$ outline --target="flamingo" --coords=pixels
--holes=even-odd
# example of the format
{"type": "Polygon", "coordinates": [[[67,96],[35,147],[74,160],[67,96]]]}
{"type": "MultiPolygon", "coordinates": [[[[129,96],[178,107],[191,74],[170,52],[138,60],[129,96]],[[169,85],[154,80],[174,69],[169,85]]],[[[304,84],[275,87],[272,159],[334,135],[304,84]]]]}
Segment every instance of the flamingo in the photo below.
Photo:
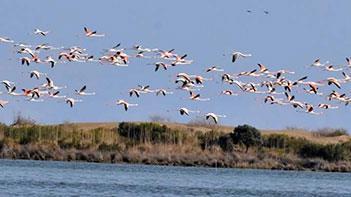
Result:
{"type": "Polygon", "coordinates": [[[48,31],[43,31],[37,28],[37,29],[34,30],[34,34],[39,35],[45,36],[50,32],[48,31]]]}
{"type": "Polygon", "coordinates": [[[344,58],[346,59],[347,65],[349,67],[351,67],[351,61],[349,57],[344,58]]]}
{"type": "Polygon", "coordinates": [[[336,109],[339,107],[337,106],[333,106],[329,104],[320,103],[319,105],[318,103],[318,107],[324,109],[336,109]]]}
{"type": "Polygon", "coordinates": [[[112,64],[118,65],[123,64],[127,65],[129,60],[129,56],[125,53],[122,51],[120,50],[116,52],[113,56],[109,56],[110,60],[109,60],[111,63],[112,64]]]}
{"type": "Polygon", "coordinates": [[[87,93],[85,91],[87,87],[85,84],[80,90],[75,90],[76,94],[81,95],[79,96],[84,96],[95,95],[95,92],[87,93]]]}
{"type": "Polygon", "coordinates": [[[25,48],[20,48],[17,52],[17,53],[22,54],[28,54],[32,56],[34,56],[34,54],[35,54],[33,50],[27,47],[23,47],[25,48]]]}
{"type": "Polygon", "coordinates": [[[278,99],[271,95],[269,95],[265,97],[264,101],[265,103],[269,102],[271,104],[285,105],[288,103],[283,102],[282,99],[278,99]]]}
{"type": "Polygon", "coordinates": [[[174,57],[176,54],[173,53],[175,49],[172,49],[167,51],[161,50],[160,50],[159,54],[160,52],[160,58],[163,59],[168,59],[174,57]]]}
{"type": "Polygon", "coordinates": [[[191,91],[188,93],[190,93],[190,97],[188,97],[192,100],[197,101],[208,101],[211,99],[209,98],[200,98],[200,94],[195,94],[191,91]]]}
{"type": "Polygon", "coordinates": [[[342,72],[342,73],[344,77],[344,79],[342,79],[342,82],[345,83],[351,81],[351,77],[347,74],[344,72],[342,72]]]}
{"type": "MultiPolygon", "coordinates": [[[[65,59],[69,61],[73,61],[74,58],[76,58],[75,54],[72,53],[62,52],[60,53],[59,54],[58,59],[61,60],[64,56],[65,59]]],[[[46,58],[49,59],[49,57],[46,58]]]]}
{"type": "Polygon", "coordinates": [[[341,68],[336,69],[333,65],[328,65],[327,67],[326,65],[324,69],[327,71],[332,72],[336,72],[344,70],[341,68]]]}
{"type": "Polygon", "coordinates": [[[178,73],[176,77],[185,79],[185,81],[189,82],[193,81],[191,79],[191,76],[189,74],[185,73],[178,73]]]}
{"type": "Polygon", "coordinates": [[[120,99],[116,101],[116,104],[119,105],[123,105],[124,106],[124,110],[127,111],[129,107],[134,106],[138,106],[138,104],[131,104],[121,99],[120,99]]]}
{"type": "Polygon", "coordinates": [[[66,88],[64,87],[55,86],[54,83],[50,78],[46,77],[46,79],[47,83],[43,84],[42,87],[49,89],[57,90],[59,89],[66,88]]]}
{"type": "Polygon", "coordinates": [[[319,58],[317,59],[309,66],[314,67],[321,67],[325,66],[328,62],[328,61],[323,64],[321,62],[319,58]]]}
{"type": "Polygon", "coordinates": [[[66,98],[66,96],[61,96],[59,95],[60,91],[57,91],[53,93],[49,92],[48,91],[48,96],[52,98],[58,98],[56,99],[66,98]]]}
{"type": "Polygon", "coordinates": [[[330,78],[327,78],[328,85],[334,84],[336,87],[340,89],[341,88],[340,81],[337,79],[333,77],[328,77],[330,78]]]}
{"type": "Polygon", "coordinates": [[[293,100],[295,99],[295,96],[291,96],[288,92],[285,92],[285,94],[287,98],[287,102],[291,104],[294,108],[297,108],[298,107],[302,109],[304,108],[304,104],[301,102],[293,100]]]}
{"type": "Polygon", "coordinates": [[[315,115],[319,115],[323,113],[318,113],[314,111],[314,109],[313,105],[306,103],[305,102],[306,111],[304,112],[315,115]]]}
{"type": "Polygon", "coordinates": [[[154,49],[148,48],[143,48],[143,46],[139,45],[134,45],[132,48],[132,50],[135,50],[139,52],[154,52],[161,51],[159,49],[155,48],[154,49]]]}
{"type": "Polygon", "coordinates": [[[140,97],[141,91],[138,89],[133,88],[129,90],[129,96],[132,97],[133,95],[133,94],[137,96],[138,97],[140,97]]]}
{"type": "Polygon", "coordinates": [[[121,46],[121,43],[119,43],[117,44],[111,48],[109,49],[104,49],[105,52],[110,52],[114,53],[118,51],[119,50],[121,49],[117,49],[121,46]]]}
{"type": "Polygon", "coordinates": [[[151,87],[148,85],[144,86],[140,85],[138,85],[138,90],[143,93],[152,93],[156,91],[154,90],[150,90],[149,88],[151,87]]]}
{"type": "Polygon", "coordinates": [[[68,104],[69,104],[69,105],[72,109],[73,107],[75,104],[75,103],[80,102],[82,102],[82,100],[80,100],[72,98],[68,98],[64,101],[68,104]]]}
{"type": "Polygon", "coordinates": [[[159,70],[159,68],[164,68],[162,69],[167,70],[167,67],[171,66],[162,62],[157,62],[153,65],[155,65],[155,72],[159,70]]]}
{"type": "Polygon", "coordinates": [[[219,72],[223,72],[224,70],[216,66],[211,66],[213,67],[209,67],[206,71],[207,72],[211,72],[215,71],[219,72]]]}
{"type": "Polygon", "coordinates": [[[63,47],[58,48],[56,47],[50,46],[47,44],[39,44],[41,45],[37,45],[35,48],[36,51],[38,51],[42,49],[45,50],[53,50],[62,49],[63,47]]]}
{"type": "Polygon", "coordinates": [[[233,84],[234,79],[233,78],[230,74],[226,73],[224,73],[221,77],[222,82],[227,82],[225,83],[233,84]]]}
{"type": "Polygon", "coordinates": [[[241,52],[236,51],[232,53],[232,63],[233,63],[239,58],[243,58],[250,57],[253,55],[249,54],[245,54],[241,52]]]}
{"type": "Polygon", "coordinates": [[[103,37],[106,35],[102,34],[97,34],[97,31],[93,31],[89,29],[86,27],[84,27],[84,29],[86,37],[103,37]]]}
{"type": "Polygon", "coordinates": [[[3,108],[5,108],[3,107],[9,103],[9,101],[1,100],[0,100],[0,107],[3,108]]]}
{"type": "Polygon", "coordinates": [[[30,78],[36,77],[34,78],[39,79],[41,76],[42,75],[48,76],[47,75],[46,73],[42,73],[36,70],[32,70],[30,73],[30,78]]]}
{"type": "Polygon", "coordinates": [[[268,68],[267,68],[262,64],[258,63],[257,65],[259,66],[259,73],[268,73],[268,68]]]}
{"type": "Polygon", "coordinates": [[[231,96],[236,96],[239,95],[235,93],[231,90],[223,90],[221,93],[221,94],[231,96]]]}
{"type": "Polygon", "coordinates": [[[190,113],[200,113],[200,111],[196,111],[190,110],[184,107],[180,108],[179,111],[180,115],[185,115],[189,116],[190,113]]]}
{"type": "Polygon", "coordinates": [[[14,41],[9,38],[4,37],[0,37],[0,42],[7,43],[13,43],[14,41]]]}
{"type": "Polygon", "coordinates": [[[194,77],[195,82],[197,83],[195,84],[203,84],[204,81],[208,81],[213,80],[209,78],[205,78],[199,75],[198,75],[194,77]]]}
{"type": "Polygon", "coordinates": [[[57,63],[51,56],[47,56],[45,60],[46,63],[50,64],[51,68],[53,68],[56,64],[57,63]]]}
{"type": "Polygon", "coordinates": [[[158,96],[162,94],[164,96],[168,95],[169,94],[173,94],[173,92],[169,92],[164,89],[157,89],[156,92],[156,96],[158,96]]]}
{"type": "Polygon", "coordinates": [[[21,59],[21,63],[22,65],[26,64],[28,67],[30,65],[31,59],[28,57],[22,57],[21,59]]]}
{"type": "Polygon", "coordinates": [[[23,93],[23,96],[34,98],[35,97],[40,98],[40,93],[39,88],[34,88],[32,89],[22,89],[23,93]]]}
{"type": "Polygon", "coordinates": [[[237,77],[244,76],[250,76],[257,77],[262,76],[262,73],[256,74],[255,72],[258,70],[256,69],[255,69],[251,71],[246,71],[238,73],[237,76],[237,77]]]}
{"type": "Polygon", "coordinates": [[[205,114],[205,116],[206,120],[211,119],[209,118],[213,119],[213,120],[215,123],[216,125],[218,123],[219,117],[221,117],[225,118],[227,116],[223,115],[219,115],[212,113],[209,113],[205,114]]]}
{"type": "Polygon", "coordinates": [[[7,89],[12,88],[10,87],[16,83],[6,80],[2,80],[1,83],[4,84],[5,88],[7,89]]]}
{"type": "Polygon", "coordinates": [[[9,87],[6,86],[6,88],[8,92],[9,95],[14,96],[20,96],[23,94],[17,93],[15,92],[16,88],[16,86],[11,87],[13,88],[9,87]]]}
{"type": "Polygon", "coordinates": [[[176,55],[175,59],[176,58],[171,64],[173,66],[175,66],[179,64],[191,64],[192,62],[192,60],[186,60],[184,59],[188,56],[187,55],[186,53],[185,55],[181,56],[176,55]]]}
{"type": "Polygon", "coordinates": [[[341,94],[337,92],[334,90],[328,95],[327,99],[328,97],[328,100],[332,100],[333,99],[343,101],[341,100],[345,100],[346,95],[345,94],[341,94]]]}

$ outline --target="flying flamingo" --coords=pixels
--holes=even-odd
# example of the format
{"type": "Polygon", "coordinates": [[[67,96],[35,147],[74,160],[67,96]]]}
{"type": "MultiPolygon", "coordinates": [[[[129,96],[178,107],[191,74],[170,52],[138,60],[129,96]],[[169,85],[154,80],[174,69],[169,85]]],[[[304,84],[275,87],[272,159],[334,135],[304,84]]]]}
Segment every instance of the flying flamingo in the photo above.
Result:
{"type": "Polygon", "coordinates": [[[21,96],[24,94],[17,93],[15,92],[16,88],[16,86],[11,87],[13,88],[6,86],[6,88],[8,92],[9,95],[14,96],[21,96]]]}
{"type": "Polygon", "coordinates": [[[318,103],[318,107],[322,109],[336,109],[339,107],[337,106],[333,106],[329,104],[320,103],[319,105],[318,103]]]}
{"type": "Polygon", "coordinates": [[[173,66],[175,66],[179,64],[191,64],[192,62],[192,60],[186,60],[184,59],[188,56],[187,55],[186,53],[185,55],[181,56],[176,55],[175,59],[176,58],[171,64],[173,66]]]}
{"type": "Polygon", "coordinates": [[[87,93],[85,91],[87,87],[86,86],[85,84],[80,90],[75,90],[75,91],[78,95],[83,96],[95,95],[95,92],[87,93]]]}
{"type": "Polygon", "coordinates": [[[0,42],[7,43],[13,43],[14,41],[9,38],[4,37],[0,37],[0,42]]]}
{"type": "Polygon", "coordinates": [[[192,100],[197,101],[208,101],[211,99],[209,98],[200,98],[200,94],[195,94],[191,91],[188,93],[190,93],[190,97],[188,97],[192,100]]]}
{"type": "Polygon", "coordinates": [[[200,111],[196,111],[190,110],[184,107],[180,108],[179,111],[180,115],[185,115],[189,116],[190,113],[200,113],[200,111]]]}
{"type": "Polygon", "coordinates": [[[53,68],[56,64],[57,63],[51,56],[47,56],[45,60],[44,61],[49,64],[50,64],[51,68],[53,68]]]}
{"type": "Polygon", "coordinates": [[[15,84],[16,83],[6,80],[2,80],[1,83],[4,84],[6,89],[10,88],[11,86],[15,84]]]}
{"type": "Polygon", "coordinates": [[[168,95],[169,94],[173,94],[173,92],[169,92],[164,89],[159,89],[155,90],[156,92],[156,96],[158,96],[162,94],[164,96],[168,95]]]}
{"type": "Polygon", "coordinates": [[[116,101],[116,104],[119,105],[123,105],[124,106],[124,110],[127,111],[129,107],[134,106],[138,106],[138,104],[131,104],[121,99],[120,99],[116,101]]]}
{"type": "Polygon", "coordinates": [[[239,95],[235,93],[231,90],[223,90],[221,93],[221,94],[231,96],[236,96],[239,95]]]}
{"type": "Polygon", "coordinates": [[[227,116],[223,115],[219,115],[212,113],[209,113],[205,114],[206,121],[207,120],[211,118],[215,123],[216,125],[218,123],[219,117],[221,117],[225,118],[227,116]]]}
{"type": "Polygon", "coordinates": [[[63,99],[61,98],[66,98],[66,96],[61,96],[59,95],[60,91],[57,91],[53,93],[49,92],[48,91],[48,96],[52,98],[63,99]]]}
{"type": "Polygon", "coordinates": [[[46,77],[46,79],[47,83],[43,84],[42,83],[42,87],[49,89],[51,89],[56,90],[66,88],[64,87],[55,86],[54,83],[50,78],[46,77]]]}
{"type": "Polygon", "coordinates": [[[30,73],[30,78],[36,77],[34,78],[38,79],[42,76],[41,75],[47,76],[47,74],[45,73],[40,72],[36,70],[32,70],[30,73]]]}
{"type": "Polygon", "coordinates": [[[232,53],[232,63],[233,63],[239,58],[243,58],[250,57],[253,55],[249,54],[246,54],[241,52],[235,51],[232,53]]]}
{"type": "Polygon", "coordinates": [[[50,32],[48,31],[43,31],[39,29],[35,29],[34,32],[34,34],[39,35],[45,36],[50,32]]]}
{"type": "Polygon", "coordinates": [[[132,97],[133,95],[133,94],[137,96],[138,97],[140,97],[141,91],[138,89],[133,88],[129,90],[129,96],[132,97]]]}
{"type": "Polygon", "coordinates": [[[67,98],[65,101],[68,105],[69,103],[69,105],[72,109],[73,107],[75,104],[75,103],[80,102],[82,102],[82,100],[75,99],[71,98],[67,98]]]}
{"type": "Polygon", "coordinates": [[[102,34],[97,34],[97,31],[93,31],[89,29],[86,27],[84,27],[84,29],[86,37],[103,37],[106,35],[102,34]]]}
{"type": "Polygon", "coordinates": [[[216,66],[211,66],[213,67],[209,67],[206,71],[207,72],[211,72],[215,71],[219,72],[223,72],[224,70],[216,66]]]}
{"type": "Polygon", "coordinates": [[[155,65],[155,72],[159,70],[159,68],[164,68],[162,69],[167,70],[167,67],[171,66],[167,64],[162,62],[157,62],[153,65],[155,65]]]}
{"type": "Polygon", "coordinates": [[[172,49],[167,51],[161,50],[160,50],[159,54],[160,52],[160,58],[163,59],[168,59],[173,57],[177,55],[173,53],[175,49],[172,49]]]}
{"type": "Polygon", "coordinates": [[[309,66],[314,67],[321,67],[325,66],[328,62],[328,61],[324,63],[321,63],[320,59],[317,59],[309,66]]]}
{"type": "Polygon", "coordinates": [[[317,115],[321,115],[322,113],[321,112],[319,113],[315,112],[314,109],[313,105],[306,103],[305,102],[306,111],[305,112],[310,114],[317,115]]]}
{"type": "Polygon", "coordinates": [[[5,108],[3,107],[9,103],[9,102],[4,100],[0,100],[0,107],[3,108],[5,108]]]}

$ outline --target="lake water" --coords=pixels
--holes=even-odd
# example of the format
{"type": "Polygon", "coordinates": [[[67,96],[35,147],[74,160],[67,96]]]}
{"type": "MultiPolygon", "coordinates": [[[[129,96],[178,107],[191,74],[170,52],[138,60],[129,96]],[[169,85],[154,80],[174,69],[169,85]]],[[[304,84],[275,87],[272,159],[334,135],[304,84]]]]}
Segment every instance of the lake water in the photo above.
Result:
{"type": "Polygon", "coordinates": [[[351,196],[351,173],[304,172],[234,169],[224,169],[193,167],[175,167],[140,165],[122,164],[104,164],[72,162],[35,161],[19,160],[0,160],[0,196],[268,196],[294,196],[298,197],[307,196],[351,196]]]}

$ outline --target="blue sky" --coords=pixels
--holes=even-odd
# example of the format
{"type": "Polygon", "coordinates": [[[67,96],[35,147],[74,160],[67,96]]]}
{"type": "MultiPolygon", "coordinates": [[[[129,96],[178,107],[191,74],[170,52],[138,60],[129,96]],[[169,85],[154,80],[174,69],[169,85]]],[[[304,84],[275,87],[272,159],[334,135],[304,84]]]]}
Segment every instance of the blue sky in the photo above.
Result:
{"type": "MultiPolygon", "coordinates": [[[[324,0],[304,1],[186,1],[165,2],[161,0],[149,1],[74,1],[67,3],[60,1],[3,1],[0,10],[2,16],[0,20],[0,35],[9,37],[17,41],[32,44],[48,43],[55,46],[70,46],[77,45],[88,49],[89,53],[99,56],[102,50],[111,47],[120,42],[125,48],[137,43],[150,48],[170,49],[175,48],[178,54],[188,54],[188,58],[194,60],[194,64],[176,67],[164,72],[154,72],[153,67],[148,65],[149,61],[134,59],[127,68],[120,68],[94,63],[85,64],[79,63],[59,64],[53,69],[41,65],[21,66],[14,50],[10,45],[0,44],[0,78],[15,81],[18,87],[30,87],[40,83],[30,78],[26,72],[35,69],[48,73],[58,85],[67,85],[66,94],[73,95],[73,91],[86,83],[89,91],[94,91],[98,94],[93,97],[85,97],[83,102],[78,104],[72,110],[62,102],[49,101],[42,103],[30,103],[21,99],[10,98],[6,95],[0,95],[0,99],[8,99],[11,103],[0,111],[0,122],[10,123],[17,111],[42,123],[59,123],[65,121],[91,121],[95,122],[108,121],[148,120],[150,115],[161,115],[178,122],[187,122],[195,117],[181,117],[175,110],[181,106],[206,112],[228,115],[220,121],[225,125],[251,124],[259,128],[271,128],[276,129],[292,126],[307,128],[342,127],[351,130],[348,117],[351,107],[343,107],[325,112],[321,117],[296,112],[293,108],[267,105],[263,103],[262,96],[246,95],[235,97],[218,96],[221,90],[230,87],[221,84],[217,74],[207,74],[203,71],[212,64],[218,65],[230,73],[254,69],[257,63],[263,63],[271,70],[285,69],[297,71],[293,78],[309,75],[311,80],[321,80],[331,74],[305,67],[317,58],[337,64],[343,64],[345,57],[350,56],[351,38],[351,27],[349,23],[349,13],[350,1],[328,1],[324,0]],[[145,95],[141,98],[129,98],[127,90],[140,84],[149,84],[153,88],[176,88],[172,82],[177,72],[186,72],[192,74],[197,74],[217,79],[208,83],[201,93],[204,97],[212,97],[211,102],[194,102],[187,100],[188,93],[174,90],[175,94],[168,97],[157,97],[153,95],[145,95]],[[233,50],[237,50],[252,53],[252,57],[231,64],[229,55],[233,50]],[[88,39],[84,37],[82,29],[86,26],[106,34],[105,38],[88,39]],[[121,98],[140,105],[127,112],[114,105],[115,100],[121,98]],[[52,31],[46,38],[31,35],[35,28],[52,31]],[[269,15],[264,14],[265,10],[270,11],[269,15]],[[253,11],[247,14],[248,9],[253,11]]],[[[310,96],[308,100],[315,103],[323,100],[310,96]]],[[[350,93],[350,86],[344,86],[341,92],[350,93]]]]}

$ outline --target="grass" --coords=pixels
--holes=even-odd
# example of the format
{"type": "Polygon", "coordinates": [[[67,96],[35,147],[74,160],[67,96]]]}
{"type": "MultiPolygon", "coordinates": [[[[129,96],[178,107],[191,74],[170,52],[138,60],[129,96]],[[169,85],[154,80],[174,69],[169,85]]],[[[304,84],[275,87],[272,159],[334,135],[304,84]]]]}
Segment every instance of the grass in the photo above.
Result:
{"type": "Polygon", "coordinates": [[[231,138],[234,127],[203,124],[199,123],[183,124],[176,123],[134,122],[132,123],[67,123],[56,125],[43,125],[29,124],[10,126],[0,124],[0,158],[7,158],[71,160],[81,160],[97,162],[126,162],[165,165],[193,165],[227,167],[254,168],[279,169],[309,169],[333,171],[351,171],[351,138],[342,130],[333,130],[326,132],[322,130],[311,132],[303,129],[289,128],[277,131],[269,130],[261,130],[262,143],[251,147],[248,152],[239,144],[235,144],[231,138]]]}

